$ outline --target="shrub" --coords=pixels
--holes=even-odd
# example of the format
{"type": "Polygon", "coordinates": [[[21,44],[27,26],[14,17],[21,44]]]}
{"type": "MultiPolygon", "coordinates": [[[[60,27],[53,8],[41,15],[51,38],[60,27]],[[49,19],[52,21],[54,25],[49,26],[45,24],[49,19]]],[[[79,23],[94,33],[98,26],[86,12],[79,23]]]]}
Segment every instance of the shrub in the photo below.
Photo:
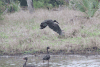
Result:
{"type": "Polygon", "coordinates": [[[64,5],[65,3],[65,1],[63,0],[50,0],[49,3],[50,3],[54,6],[53,7],[61,5],[64,5]]]}
{"type": "Polygon", "coordinates": [[[39,8],[44,7],[44,2],[39,1],[35,1],[33,2],[34,8],[39,8]]]}
{"type": "Polygon", "coordinates": [[[56,7],[60,5],[64,5],[65,4],[64,0],[57,0],[59,1],[55,0],[33,0],[33,4],[35,8],[47,7],[51,8],[52,7],[56,7]]]}
{"type": "Polygon", "coordinates": [[[8,11],[10,12],[14,12],[19,10],[20,8],[19,9],[19,4],[17,3],[11,2],[8,8],[10,9],[8,11]]]}
{"type": "Polygon", "coordinates": [[[0,19],[2,19],[1,14],[2,16],[3,11],[5,10],[5,6],[3,2],[1,0],[0,2],[0,19]]]}
{"type": "Polygon", "coordinates": [[[98,0],[83,0],[77,1],[71,0],[70,3],[74,5],[74,8],[81,11],[82,12],[86,13],[86,14],[88,18],[93,17],[99,6],[98,7],[99,3],[98,0]]]}

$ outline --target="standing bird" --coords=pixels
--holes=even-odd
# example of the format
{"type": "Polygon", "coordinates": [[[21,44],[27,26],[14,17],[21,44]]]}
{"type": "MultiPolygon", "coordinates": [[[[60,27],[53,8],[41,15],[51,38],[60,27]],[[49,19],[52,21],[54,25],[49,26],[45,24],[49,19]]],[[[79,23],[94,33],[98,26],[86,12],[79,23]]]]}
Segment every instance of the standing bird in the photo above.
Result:
{"type": "Polygon", "coordinates": [[[61,29],[58,24],[59,24],[56,20],[52,21],[54,20],[47,20],[43,21],[40,25],[40,29],[44,29],[46,26],[50,26],[48,27],[50,28],[54,31],[58,33],[59,35],[63,35],[63,33],[61,29]],[[56,22],[56,23],[55,24],[55,22],[56,22]]]}
{"type": "Polygon", "coordinates": [[[23,63],[23,67],[36,67],[34,66],[26,65],[26,63],[28,59],[27,57],[26,57],[22,59],[26,60],[24,64],[23,63]]]}
{"type": "Polygon", "coordinates": [[[44,64],[44,60],[48,60],[48,65],[49,63],[50,55],[49,54],[48,49],[50,49],[50,47],[47,47],[47,55],[43,57],[43,62],[44,64]]]}

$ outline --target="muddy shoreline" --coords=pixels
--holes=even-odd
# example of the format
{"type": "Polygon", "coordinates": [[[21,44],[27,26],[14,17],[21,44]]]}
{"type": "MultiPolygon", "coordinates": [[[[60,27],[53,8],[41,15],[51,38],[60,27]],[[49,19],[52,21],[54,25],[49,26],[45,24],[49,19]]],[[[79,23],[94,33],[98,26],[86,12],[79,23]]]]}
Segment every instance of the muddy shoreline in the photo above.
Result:
{"type": "MultiPolygon", "coordinates": [[[[50,51],[49,54],[52,55],[83,55],[87,56],[96,55],[100,55],[100,52],[96,50],[91,50],[93,51],[89,50],[91,51],[87,50],[75,50],[77,51],[73,50],[70,50],[70,52],[67,52],[67,50],[52,50],[54,51],[50,51]]],[[[14,56],[25,55],[35,55],[36,56],[42,54],[46,54],[46,52],[44,51],[35,51],[37,52],[29,53],[16,53],[12,54],[8,53],[1,53],[0,56],[6,55],[10,56],[14,56]]]]}

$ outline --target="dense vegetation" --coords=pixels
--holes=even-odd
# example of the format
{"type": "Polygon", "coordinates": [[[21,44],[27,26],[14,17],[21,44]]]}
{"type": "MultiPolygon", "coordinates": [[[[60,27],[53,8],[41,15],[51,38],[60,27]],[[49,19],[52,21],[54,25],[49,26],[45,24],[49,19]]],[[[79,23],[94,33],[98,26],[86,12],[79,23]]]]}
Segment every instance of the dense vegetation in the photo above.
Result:
{"type": "Polygon", "coordinates": [[[18,3],[19,5],[18,0],[0,0],[0,18],[2,18],[1,15],[6,12],[7,9],[7,12],[13,12],[18,11],[19,7],[18,3]]]}
{"type": "Polygon", "coordinates": [[[56,7],[60,5],[64,5],[65,3],[65,1],[63,0],[58,0],[60,1],[54,0],[40,0],[36,1],[38,0],[33,0],[33,4],[35,8],[48,7],[49,8],[56,7]]]}
{"type": "MultiPolygon", "coordinates": [[[[6,12],[13,12],[18,11],[20,7],[20,3],[26,1],[24,0],[0,0],[0,17],[2,13],[8,8],[8,11],[6,12]]],[[[34,9],[35,8],[46,8],[44,7],[48,8],[57,7],[59,5],[64,5],[65,4],[64,0],[58,0],[60,1],[52,0],[33,0],[34,9]]],[[[26,2],[24,5],[27,4],[26,2]]],[[[22,6],[22,5],[21,4],[21,6],[22,6]]]]}
{"type": "Polygon", "coordinates": [[[4,4],[1,0],[0,3],[0,18],[1,20],[1,16],[5,8],[4,4]]]}
{"type": "MultiPolygon", "coordinates": [[[[99,4],[98,0],[69,0],[69,6],[70,8],[78,10],[85,13],[88,18],[93,17],[95,13],[98,9],[99,8],[99,4]]],[[[58,7],[60,5],[66,5],[66,3],[67,5],[66,0],[33,0],[34,9],[35,8],[48,8],[49,9],[54,7],[58,7]]],[[[6,10],[6,8],[9,8],[8,12],[13,12],[18,11],[20,7],[20,3],[26,1],[24,0],[0,0],[0,16],[1,18],[1,14],[5,11],[3,10],[6,10]]],[[[27,4],[26,2],[24,5],[27,4]]]]}
{"type": "Polygon", "coordinates": [[[72,0],[71,2],[70,0],[71,5],[74,5],[74,9],[80,10],[82,12],[86,13],[86,14],[88,18],[93,17],[96,11],[98,10],[99,6],[99,1],[97,0],[79,0],[81,1],[76,0],[72,0]]]}

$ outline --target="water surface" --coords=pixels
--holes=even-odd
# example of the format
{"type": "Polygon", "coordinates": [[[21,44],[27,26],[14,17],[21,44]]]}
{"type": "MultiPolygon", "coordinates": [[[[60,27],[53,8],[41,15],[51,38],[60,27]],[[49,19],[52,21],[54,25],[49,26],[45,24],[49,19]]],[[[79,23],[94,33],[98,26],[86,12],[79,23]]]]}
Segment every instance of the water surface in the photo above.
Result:
{"type": "MultiPolygon", "coordinates": [[[[49,63],[49,67],[100,67],[100,55],[97,56],[96,54],[96,56],[94,55],[86,57],[87,56],[77,55],[51,55],[51,57],[49,63]]],[[[28,57],[28,61],[27,64],[30,65],[35,65],[37,67],[48,67],[48,62],[46,61],[43,63],[42,59],[44,55],[37,55],[36,57],[33,55],[26,55],[22,56],[0,56],[0,67],[23,67],[23,65],[25,61],[26,60],[23,60],[24,57],[28,57]]]]}

